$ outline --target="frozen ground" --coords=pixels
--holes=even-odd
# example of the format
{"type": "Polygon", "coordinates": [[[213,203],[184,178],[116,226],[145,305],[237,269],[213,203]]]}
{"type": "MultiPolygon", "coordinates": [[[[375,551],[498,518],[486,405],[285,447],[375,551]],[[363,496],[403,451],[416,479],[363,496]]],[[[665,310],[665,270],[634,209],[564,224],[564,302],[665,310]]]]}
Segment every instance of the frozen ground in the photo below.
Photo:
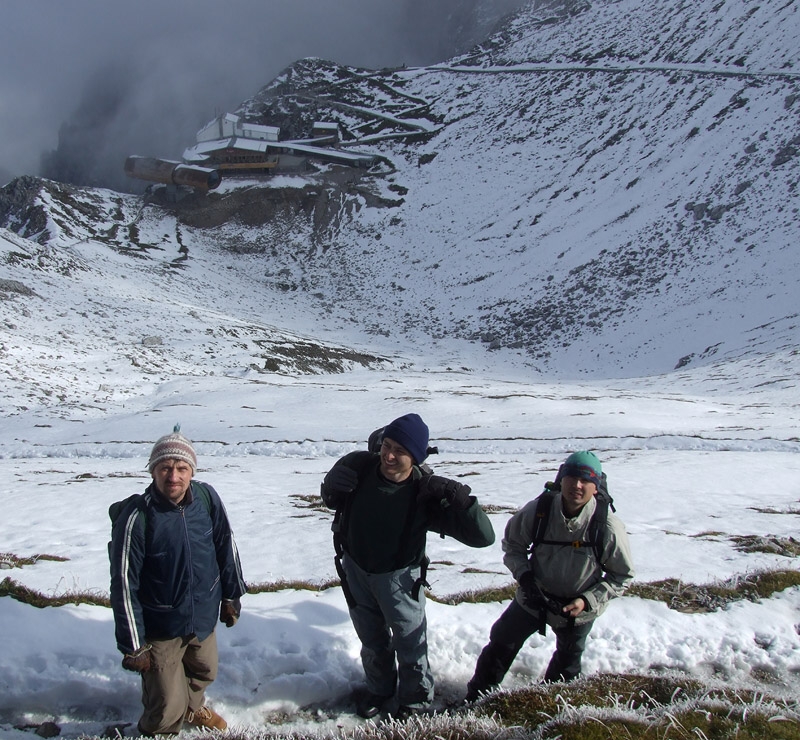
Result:
{"type": "MultiPolygon", "coordinates": [[[[334,577],[328,515],[314,504],[322,475],[342,453],[364,446],[369,431],[410,410],[426,418],[441,452],[430,460],[438,472],[466,480],[482,503],[490,505],[498,543],[481,551],[430,536],[432,593],[439,596],[511,581],[501,562],[499,538],[510,513],[537,493],[570,449],[594,448],[605,464],[618,511],[631,534],[639,582],[672,577],[702,584],[767,568],[796,568],[797,559],[737,551],[732,535],[796,536],[800,471],[797,392],[780,384],[786,358],[772,357],[739,365],[655,378],[576,384],[533,382],[489,368],[468,372],[418,364],[405,371],[354,371],[343,375],[306,377],[210,377],[169,381],[145,396],[63,418],[38,411],[7,416],[0,431],[0,550],[22,557],[41,553],[69,558],[63,562],[42,561],[3,574],[48,594],[88,590],[108,592],[108,504],[146,486],[145,463],[152,441],[179,421],[201,456],[198,477],[216,486],[227,505],[250,584],[296,578],[321,583],[334,577]]],[[[239,625],[220,630],[221,672],[208,697],[231,725],[290,730],[346,723],[334,710],[299,711],[309,704],[323,707],[360,684],[359,648],[339,588],[319,592],[298,590],[247,596],[239,625]]],[[[19,740],[23,724],[54,720],[67,736],[102,732],[108,724],[138,719],[138,679],[120,668],[109,609],[85,606],[38,609],[0,598],[0,737],[19,740]]],[[[584,662],[585,672],[675,670],[739,682],[767,679],[771,691],[796,690],[800,673],[800,591],[793,589],[760,603],[741,602],[712,614],[681,614],[658,603],[627,597],[614,602],[592,631],[584,662]]],[[[459,697],[502,604],[447,606],[428,601],[430,657],[436,675],[439,706],[459,697]]],[[[552,650],[552,636],[532,638],[503,685],[522,686],[538,679],[552,650]]]]}

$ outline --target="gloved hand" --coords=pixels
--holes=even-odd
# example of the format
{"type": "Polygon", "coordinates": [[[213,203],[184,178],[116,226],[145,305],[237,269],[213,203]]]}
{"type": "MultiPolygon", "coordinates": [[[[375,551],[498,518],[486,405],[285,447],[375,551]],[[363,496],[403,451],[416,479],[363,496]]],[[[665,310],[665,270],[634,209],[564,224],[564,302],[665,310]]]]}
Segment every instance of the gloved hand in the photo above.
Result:
{"type": "Polygon", "coordinates": [[[220,622],[224,623],[229,628],[235,625],[241,613],[241,603],[239,598],[233,599],[223,599],[220,606],[220,622]]]}
{"type": "Polygon", "coordinates": [[[433,475],[424,477],[420,481],[420,489],[418,497],[419,502],[436,501],[444,508],[449,506],[457,510],[463,510],[468,508],[472,502],[470,495],[471,489],[468,485],[440,476],[433,475]]]}
{"type": "Polygon", "coordinates": [[[519,584],[524,594],[526,607],[531,608],[537,608],[539,611],[539,616],[538,633],[542,636],[546,636],[546,628],[547,624],[546,613],[548,606],[546,602],[546,598],[541,590],[536,584],[534,575],[532,571],[526,571],[518,579],[519,584]]]}
{"type": "Polygon", "coordinates": [[[326,475],[322,484],[322,492],[324,497],[329,498],[339,498],[352,492],[356,487],[358,483],[358,475],[354,470],[342,464],[336,464],[326,475]]]}
{"type": "Polygon", "coordinates": [[[152,670],[152,663],[150,653],[153,645],[147,644],[130,654],[123,655],[122,663],[122,667],[127,670],[139,673],[144,673],[152,670]]]}
{"type": "Polygon", "coordinates": [[[541,598],[536,587],[534,575],[532,571],[526,571],[519,577],[519,584],[529,601],[541,601],[541,598]]]}
{"type": "Polygon", "coordinates": [[[546,595],[536,583],[534,575],[532,571],[527,571],[519,577],[519,584],[525,594],[527,604],[548,610],[554,614],[565,616],[563,607],[565,602],[563,600],[559,602],[556,598],[546,595]]]}

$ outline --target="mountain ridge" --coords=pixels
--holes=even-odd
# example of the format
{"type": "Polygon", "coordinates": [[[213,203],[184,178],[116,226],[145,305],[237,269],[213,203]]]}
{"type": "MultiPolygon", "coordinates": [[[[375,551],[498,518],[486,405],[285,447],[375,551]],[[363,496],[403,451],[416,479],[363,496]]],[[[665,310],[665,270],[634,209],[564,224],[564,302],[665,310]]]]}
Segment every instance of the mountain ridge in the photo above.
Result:
{"type": "MultiPolygon", "coordinates": [[[[83,224],[97,223],[84,236],[150,261],[174,252],[169,264],[175,280],[195,260],[224,252],[247,260],[248,277],[264,302],[247,301],[252,316],[275,310],[288,297],[300,313],[348,343],[380,342],[382,348],[414,347],[431,357],[439,351],[470,357],[475,346],[533,371],[568,378],[648,375],[778,353],[791,364],[800,338],[793,296],[798,288],[796,189],[798,179],[800,84],[795,75],[800,23],[793,4],[683,3],[679,7],[626,1],[533,3],[513,16],[496,34],[467,54],[432,67],[365,71],[315,59],[299,60],[235,111],[251,121],[281,126],[284,136],[301,136],[315,119],[338,122],[345,145],[377,155],[382,163],[370,173],[327,166],[305,174],[260,180],[227,179],[219,190],[168,204],[153,193],[143,199],[83,189],[79,205],[65,197],[20,199],[13,182],[0,197],[0,224],[51,246],[73,241],[83,224]],[[144,214],[147,228],[164,234],[147,239],[135,213],[144,214]],[[93,210],[85,203],[98,199],[117,204],[93,210]],[[780,69],[766,64],[771,53],[780,69]]],[[[67,192],[57,186],[41,185],[48,192],[67,192]]]]}

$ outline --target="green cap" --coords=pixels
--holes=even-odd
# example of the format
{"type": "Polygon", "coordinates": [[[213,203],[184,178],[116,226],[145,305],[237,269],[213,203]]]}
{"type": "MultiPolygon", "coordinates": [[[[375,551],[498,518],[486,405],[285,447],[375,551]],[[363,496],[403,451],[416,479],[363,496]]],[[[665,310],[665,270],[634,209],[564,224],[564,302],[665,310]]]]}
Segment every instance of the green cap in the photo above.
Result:
{"type": "Polygon", "coordinates": [[[589,451],[580,451],[570,454],[560,468],[557,477],[557,483],[563,477],[568,476],[577,478],[594,483],[599,486],[602,475],[602,466],[599,460],[595,454],[589,451]]]}

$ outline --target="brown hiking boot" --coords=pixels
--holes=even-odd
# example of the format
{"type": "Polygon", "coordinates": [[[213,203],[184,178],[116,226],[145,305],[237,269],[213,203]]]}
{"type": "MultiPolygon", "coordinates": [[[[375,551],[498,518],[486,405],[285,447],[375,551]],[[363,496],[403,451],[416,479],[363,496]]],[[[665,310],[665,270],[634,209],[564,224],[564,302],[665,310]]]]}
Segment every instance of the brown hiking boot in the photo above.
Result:
{"type": "Polygon", "coordinates": [[[224,730],[228,727],[226,721],[219,715],[208,707],[204,706],[196,710],[187,709],[185,716],[184,721],[194,726],[214,730],[224,730]]]}

